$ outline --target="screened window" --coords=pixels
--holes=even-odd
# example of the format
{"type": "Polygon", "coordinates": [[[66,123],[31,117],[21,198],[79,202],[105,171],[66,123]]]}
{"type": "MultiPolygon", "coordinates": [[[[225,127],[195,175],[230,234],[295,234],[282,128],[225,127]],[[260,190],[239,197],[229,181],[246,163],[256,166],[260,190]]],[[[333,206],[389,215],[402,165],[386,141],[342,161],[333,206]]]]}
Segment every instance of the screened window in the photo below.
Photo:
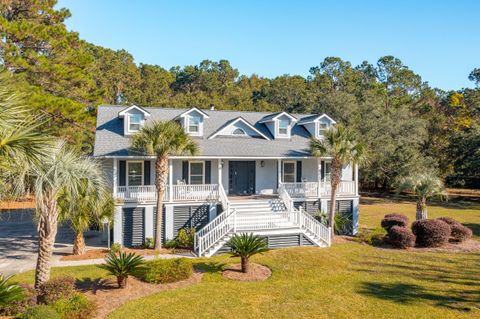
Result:
{"type": "Polygon", "coordinates": [[[128,169],[127,173],[128,177],[128,186],[139,186],[143,184],[143,163],[141,162],[128,162],[128,169]]]}
{"type": "Polygon", "coordinates": [[[296,182],[296,162],[283,162],[283,174],[282,178],[284,183],[292,183],[296,182]]]}
{"type": "Polygon", "coordinates": [[[246,135],[245,131],[241,128],[237,128],[231,133],[234,135],[246,135]]]}
{"type": "Polygon", "coordinates": [[[325,132],[328,128],[328,125],[325,123],[319,123],[318,135],[320,136],[324,136],[325,132]]]}
{"type": "Polygon", "coordinates": [[[281,119],[279,122],[279,135],[288,135],[288,131],[289,121],[286,119],[281,119]]]}
{"type": "Polygon", "coordinates": [[[134,132],[139,131],[141,126],[142,120],[143,118],[141,114],[130,114],[129,117],[129,130],[130,132],[134,132]]]}
{"type": "Polygon", "coordinates": [[[200,125],[201,119],[199,116],[191,115],[188,119],[188,131],[189,133],[198,134],[200,133],[200,125]]]}
{"type": "Polygon", "coordinates": [[[192,184],[204,184],[204,162],[190,162],[189,177],[189,183],[192,184]]]}

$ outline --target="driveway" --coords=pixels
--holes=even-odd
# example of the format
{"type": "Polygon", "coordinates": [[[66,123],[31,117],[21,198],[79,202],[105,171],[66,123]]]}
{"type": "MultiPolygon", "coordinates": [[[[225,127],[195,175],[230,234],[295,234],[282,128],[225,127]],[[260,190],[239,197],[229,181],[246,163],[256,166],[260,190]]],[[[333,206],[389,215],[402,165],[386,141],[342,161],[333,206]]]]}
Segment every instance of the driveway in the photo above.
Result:
{"type": "MultiPolygon", "coordinates": [[[[35,268],[37,253],[37,235],[36,226],[33,219],[34,211],[30,209],[28,210],[4,210],[0,212],[0,273],[9,275],[35,268]]],[[[57,234],[53,258],[53,262],[58,261],[63,256],[72,253],[73,234],[67,225],[61,225],[57,234]]],[[[90,231],[85,234],[87,246],[90,248],[97,247],[106,247],[106,241],[102,241],[102,232],[90,231]]]]}

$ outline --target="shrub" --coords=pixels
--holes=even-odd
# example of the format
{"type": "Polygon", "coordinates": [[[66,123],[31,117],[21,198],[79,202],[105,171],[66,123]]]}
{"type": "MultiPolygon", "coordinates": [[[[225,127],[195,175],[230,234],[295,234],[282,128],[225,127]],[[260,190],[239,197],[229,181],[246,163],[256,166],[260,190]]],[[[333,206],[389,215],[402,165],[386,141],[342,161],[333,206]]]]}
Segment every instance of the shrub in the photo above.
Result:
{"type": "Polygon", "coordinates": [[[177,235],[176,242],[178,247],[187,248],[193,248],[194,244],[195,232],[195,228],[181,228],[177,235]]]}
{"type": "Polygon", "coordinates": [[[388,214],[386,215],[385,215],[381,222],[381,227],[385,229],[388,232],[390,228],[394,226],[407,227],[409,222],[409,218],[405,216],[400,214],[388,214]]]}
{"type": "Polygon", "coordinates": [[[58,277],[50,280],[40,286],[38,292],[38,299],[40,303],[47,304],[51,304],[62,298],[70,298],[73,294],[75,290],[75,278],[68,276],[58,277]]]}
{"type": "Polygon", "coordinates": [[[26,309],[35,305],[37,300],[37,293],[32,285],[22,284],[18,284],[19,287],[23,289],[23,298],[19,300],[13,300],[8,303],[0,304],[0,316],[4,315],[5,316],[11,316],[23,313],[26,309]]]}
{"type": "Polygon", "coordinates": [[[144,240],[146,241],[142,244],[142,248],[146,249],[150,249],[154,248],[154,239],[150,237],[148,237],[144,240]]]}
{"type": "Polygon", "coordinates": [[[53,308],[59,313],[62,319],[86,319],[91,318],[95,310],[95,306],[94,302],[90,300],[84,295],[80,293],[74,293],[71,298],[65,299],[59,299],[53,304],[53,308]]]}
{"type": "Polygon", "coordinates": [[[439,217],[441,218],[437,218],[437,219],[442,221],[450,225],[459,224],[459,222],[454,219],[450,217],[439,217]]]}
{"type": "Polygon", "coordinates": [[[416,244],[415,243],[416,238],[412,231],[408,228],[399,226],[394,226],[392,227],[391,227],[388,233],[388,239],[389,243],[395,247],[403,249],[407,248],[412,247],[416,244]]]}
{"type": "Polygon", "coordinates": [[[46,305],[37,305],[30,308],[29,308],[19,316],[17,317],[20,319],[62,319],[60,315],[55,310],[52,306],[46,305]]]}
{"type": "Polygon", "coordinates": [[[139,256],[134,253],[125,254],[127,253],[121,251],[118,255],[110,251],[105,260],[105,264],[100,265],[100,268],[107,270],[112,275],[116,277],[119,288],[125,288],[127,285],[127,280],[129,275],[133,275],[137,273],[140,269],[144,262],[143,257],[139,256]]]}
{"type": "Polygon", "coordinates": [[[121,249],[121,245],[117,243],[113,243],[115,244],[112,244],[110,248],[110,252],[112,252],[116,254],[120,253],[121,249]]]}
{"type": "Polygon", "coordinates": [[[5,277],[0,274],[0,313],[2,310],[2,306],[7,306],[14,302],[19,302],[25,299],[24,289],[18,285],[9,283],[8,281],[11,277],[5,277]]]}
{"type": "Polygon", "coordinates": [[[164,245],[164,248],[171,249],[177,248],[178,245],[176,240],[172,239],[168,240],[167,240],[164,245]]]}
{"type": "Polygon", "coordinates": [[[335,221],[334,226],[334,230],[335,234],[340,235],[344,235],[351,234],[352,232],[352,222],[350,218],[346,215],[339,212],[337,212],[334,217],[335,221]]]}
{"type": "Polygon", "coordinates": [[[144,280],[151,283],[167,283],[174,282],[186,279],[192,275],[193,271],[193,267],[190,261],[184,258],[180,258],[178,259],[157,259],[146,263],[146,266],[144,272],[144,280]]]}
{"type": "Polygon", "coordinates": [[[243,273],[247,273],[249,269],[249,261],[250,257],[256,254],[266,252],[268,248],[266,241],[262,238],[252,233],[244,233],[240,234],[235,234],[227,243],[227,245],[231,250],[230,254],[234,257],[241,257],[241,269],[243,273]]]}
{"type": "Polygon", "coordinates": [[[448,242],[450,235],[450,227],[448,224],[440,220],[424,219],[416,221],[412,224],[412,230],[416,237],[416,244],[421,247],[437,247],[445,244],[448,242]]]}
{"type": "Polygon", "coordinates": [[[363,242],[368,244],[370,245],[377,246],[382,244],[387,233],[383,228],[376,228],[374,229],[361,229],[357,235],[358,236],[356,236],[359,242],[363,242]]]}
{"type": "Polygon", "coordinates": [[[450,225],[451,232],[450,234],[451,236],[453,241],[458,242],[463,242],[472,237],[472,230],[466,227],[459,223],[458,223],[450,225]]]}

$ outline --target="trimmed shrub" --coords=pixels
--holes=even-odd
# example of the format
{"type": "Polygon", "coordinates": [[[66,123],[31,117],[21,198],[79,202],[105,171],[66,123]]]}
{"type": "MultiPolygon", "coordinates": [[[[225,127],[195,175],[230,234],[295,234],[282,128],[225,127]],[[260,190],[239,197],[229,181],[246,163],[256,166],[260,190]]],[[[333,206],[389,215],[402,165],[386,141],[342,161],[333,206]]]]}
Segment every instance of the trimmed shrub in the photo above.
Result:
{"type": "Polygon", "coordinates": [[[86,296],[80,293],[75,293],[68,299],[59,299],[53,304],[53,308],[60,314],[62,319],[87,319],[92,317],[96,307],[93,301],[89,300],[86,296]]]}
{"type": "Polygon", "coordinates": [[[471,238],[472,236],[472,230],[466,227],[459,223],[454,224],[450,225],[451,233],[450,233],[452,241],[457,242],[463,242],[471,238]]]}
{"type": "Polygon", "coordinates": [[[150,249],[154,248],[154,239],[150,237],[146,237],[148,238],[145,238],[145,242],[142,244],[142,248],[146,249],[150,249]]]}
{"type": "Polygon", "coordinates": [[[179,230],[176,240],[177,246],[177,247],[186,248],[193,248],[194,244],[195,232],[195,228],[183,228],[179,230]]]}
{"type": "Polygon", "coordinates": [[[58,277],[50,280],[44,284],[40,286],[38,293],[38,302],[45,304],[52,304],[60,299],[67,299],[71,297],[75,291],[75,278],[68,276],[58,277]]]}
{"type": "Polygon", "coordinates": [[[454,219],[450,217],[441,217],[436,219],[443,221],[448,224],[450,225],[459,224],[459,222],[454,219]]]}
{"type": "Polygon", "coordinates": [[[167,240],[164,245],[164,248],[171,249],[177,248],[178,245],[176,240],[172,239],[168,240],[167,240]]]}
{"type": "Polygon", "coordinates": [[[441,246],[447,243],[450,237],[450,226],[445,222],[441,220],[431,219],[426,219],[415,221],[412,225],[412,230],[416,237],[416,245],[423,247],[436,247],[441,246]]]}
{"type": "Polygon", "coordinates": [[[394,226],[407,227],[409,222],[408,218],[406,216],[398,214],[388,214],[386,215],[385,215],[381,222],[381,227],[385,229],[388,232],[390,228],[394,226]]]}
{"type": "Polygon", "coordinates": [[[116,243],[115,243],[113,244],[112,244],[110,248],[110,252],[112,252],[116,254],[120,253],[121,249],[122,248],[120,244],[116,243]]]}
{"type": "Polygon", "coordinates": [[[387,233],[384,228],[377,228],[373,229],[361,229],[357,235],[356,238],[357,236],[358,241],[366,243],[370,245],[377,246],[382,244],[387,233]]]}
{"type": "Polygon", "coordinates": [[[62,319],[60,315],[55,310],[52,306],[46,305],[37,305],[30,308],[29,308],[25,311],[19,316],[16,318],[23,319],[62,319]]]}
{"type": "Polygon", "coordinates": [[[413,247],[415,244],[416,237],[410,229],[406,227],[396,226],[392,226],[394,227],[391,227],[388,233],[388,240],[390,244],[397,248],[405,249],[411,247],[413,247]]]}
{"type": "Polygon", "coordinates": [[[183,280],[188,278],[192,275],[193,271],[193,267],[190,261],[184,258],[180,258],[178,259],[158,259],[151,261],[147,262],[145,268],[143,277],[145,281],[152,283],[169,283],[178,281],[183,280]]]}
{"type": "Polygon", "coordinates": [[[12,301],[8,303],[4,304],[0,304],[0,316],[13,316],[24,312],[26,309],[35,305],[37,300],[37,293],[32,285],[24,284],[19,284],[17,285],[23,289],[24,298],[21,300],[12,301]]]}

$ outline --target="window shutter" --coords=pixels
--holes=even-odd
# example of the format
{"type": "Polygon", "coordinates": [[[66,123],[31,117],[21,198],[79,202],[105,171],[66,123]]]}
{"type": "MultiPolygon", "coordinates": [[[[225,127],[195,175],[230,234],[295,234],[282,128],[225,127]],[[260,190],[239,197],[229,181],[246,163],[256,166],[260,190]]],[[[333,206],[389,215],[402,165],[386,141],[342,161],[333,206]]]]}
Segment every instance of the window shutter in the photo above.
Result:
{"type": "Polygon", "coordinates": [[[183,161],[182,164],[182,178],[188,185],[189,181],[188,179],[189,175],[189,162],[187,161],[183,161]]]}
{"type": "Polygon", "coordinates": [[[144,162],[144,185],[150,185],[151,183],[151,161],[149,160],[145,161],[144,162]]]}
{"type": "Polygon", "coordinates": [[[119,172],[118,170],[119,177],[118,175],[119,186],[126,186],[126,161],[124,160],[120,160],[119,163],[119,172]]]}
{"type": "Polygon", "coordinates": [[[325,180],[325,161],[321,161],[321,179],[322,181],[325,180]]]}
{"type": "Polygon", "coordinates": [[[205,161],[205,183],[207,184],[211,184],[211,161],[205,161]]]}
{"type": "Polygon", "coordinates": [[[301,182],[302,180],[302,161],[297,161],[296,166],[296,182],[301,182]]]}

